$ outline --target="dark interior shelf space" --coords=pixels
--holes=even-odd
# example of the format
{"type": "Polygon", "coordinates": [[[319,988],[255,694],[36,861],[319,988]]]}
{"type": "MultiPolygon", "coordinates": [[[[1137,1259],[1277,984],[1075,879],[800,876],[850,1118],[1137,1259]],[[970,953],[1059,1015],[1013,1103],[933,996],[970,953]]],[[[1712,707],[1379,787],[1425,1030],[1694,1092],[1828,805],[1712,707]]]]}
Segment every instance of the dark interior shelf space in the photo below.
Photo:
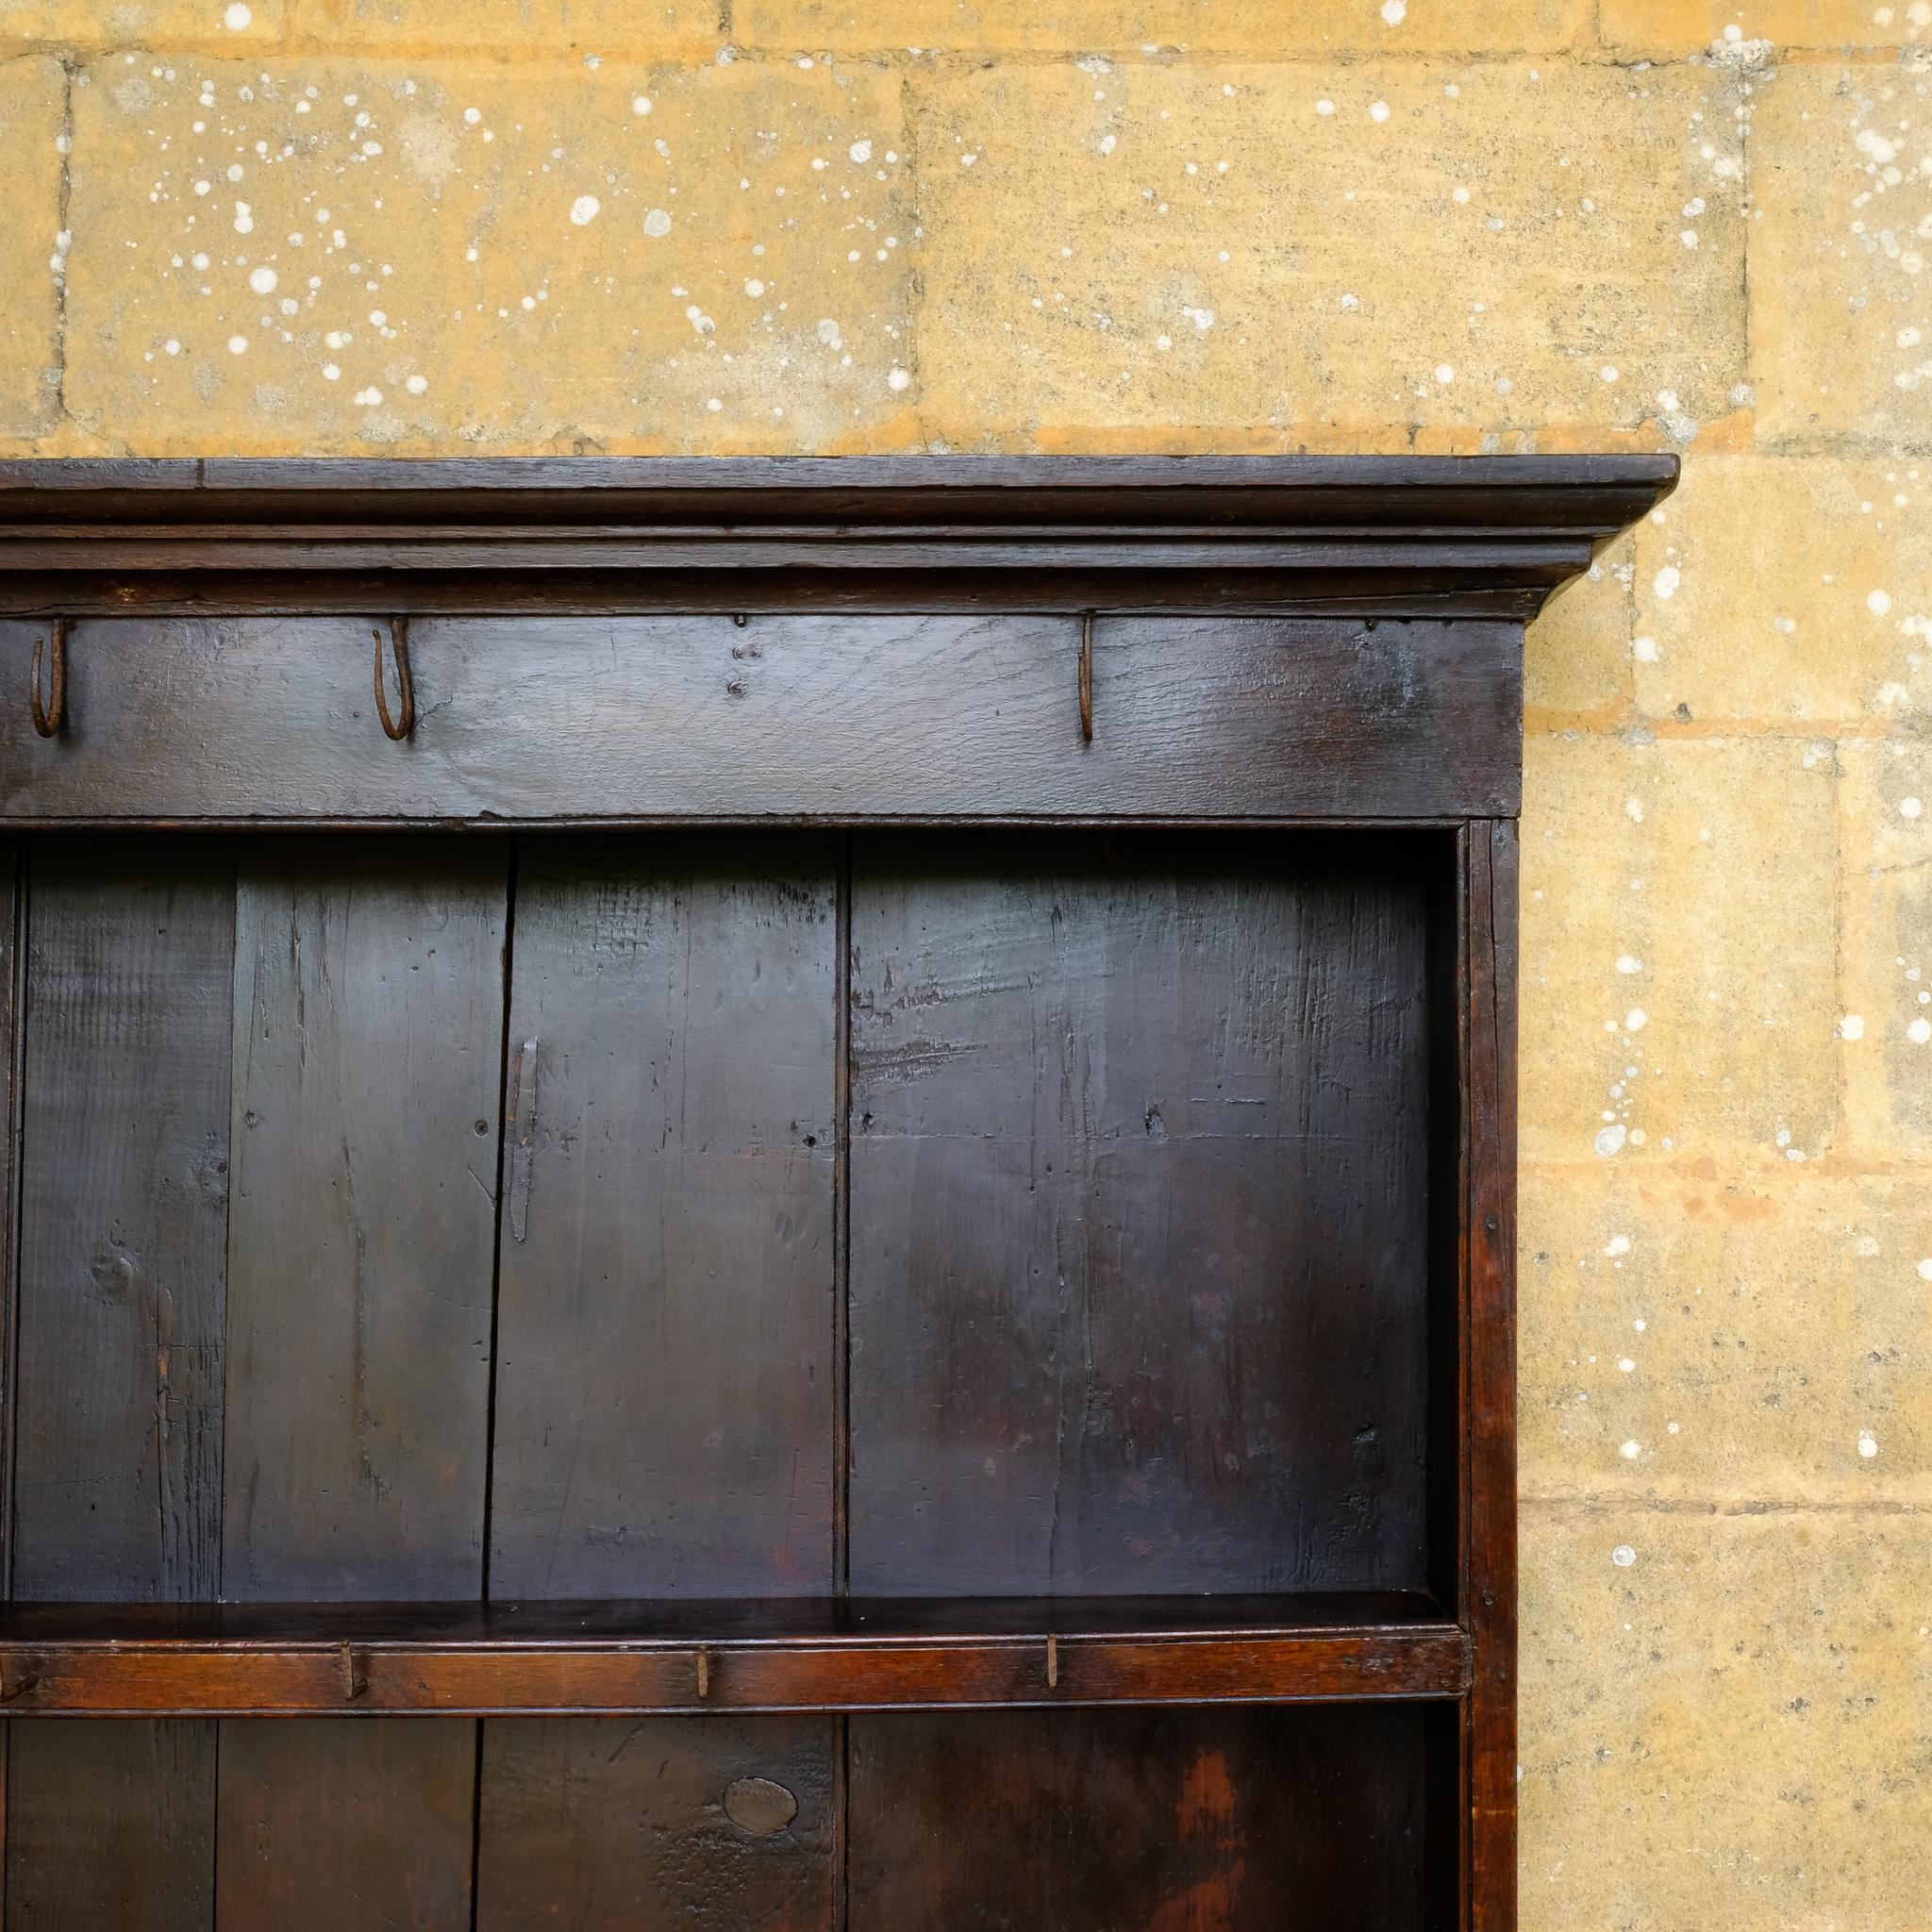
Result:
{"type": "Polygon", "coordinates": [[[0,1693],[10,1715],[193,1715],[358,1712],[490,1715],[689,1710],[824,1710],[1064,1704],[1334,1701],[1457,1696],[1468,1683],[1467,1637],[1422,1594],[1375,1592],[1300,1597],[833,1599],[420,1604],[30,1604],[0,1610],[0,1693]]]}

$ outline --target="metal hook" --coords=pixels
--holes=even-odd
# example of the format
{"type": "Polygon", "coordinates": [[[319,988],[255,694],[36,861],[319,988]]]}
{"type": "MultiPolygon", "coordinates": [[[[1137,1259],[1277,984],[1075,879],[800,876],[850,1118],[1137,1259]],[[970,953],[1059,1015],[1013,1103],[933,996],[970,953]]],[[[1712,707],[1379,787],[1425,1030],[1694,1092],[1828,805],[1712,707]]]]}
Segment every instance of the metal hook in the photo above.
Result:
{"type": "Polygon", "coordinates": [[[33,642],[30,696],[31,712],[35,729],[43,739],[55,736],[63,725],[65,706],[67,620],[56,617],[52,622],[51,691],[49,703],[43,705],[42,697],[42,663],[46,639],[37,634],[33,642]]]}
{"type": "Polygon", "coordinates": [[[375,644],[374,682],[375,700],[383,729],[391,741],[400,741],[409,737],[413,729],[415,715],[412,680],[408,652],[408,618],[397,617],[391,620],[391,641],[395,661],[400,705],[400,717],[392,717],[387,702],[383,668],[383,637],[380,629],[374,630],[375,644]]]}
{"type": "Polygon", "coordinates": [[[1093,718],[1092,649],[1094,612],[1090,610],[1082,615],[1082,637],[1078,663],[1078,689],[1082,740],[1091,742],[1093,737],[1093,718]]]}

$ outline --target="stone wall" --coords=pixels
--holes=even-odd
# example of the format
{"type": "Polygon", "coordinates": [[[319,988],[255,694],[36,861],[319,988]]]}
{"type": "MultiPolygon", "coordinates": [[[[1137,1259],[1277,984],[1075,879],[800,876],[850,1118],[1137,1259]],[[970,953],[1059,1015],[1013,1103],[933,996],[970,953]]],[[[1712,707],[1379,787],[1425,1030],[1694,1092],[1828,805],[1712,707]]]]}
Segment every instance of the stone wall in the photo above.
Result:
{"type": "Polygon", "coordinates": [[[1531,632],[1523,1063],[1524,1922],[1526,1931],[1907,1932],[1932,1899],[1932,6],[1925,0],[0,0],[0,452],[49,454],[1682,449],[1684,487],[1531,632]]]}

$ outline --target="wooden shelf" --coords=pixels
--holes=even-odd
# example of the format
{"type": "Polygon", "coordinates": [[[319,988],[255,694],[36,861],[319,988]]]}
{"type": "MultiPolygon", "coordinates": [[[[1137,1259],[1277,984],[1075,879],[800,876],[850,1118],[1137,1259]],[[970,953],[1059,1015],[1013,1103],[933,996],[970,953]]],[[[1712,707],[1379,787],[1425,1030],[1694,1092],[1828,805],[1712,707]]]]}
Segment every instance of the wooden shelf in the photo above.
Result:
{"type": "Polygon", "coordinates": [[[1427,1598],[1386,1594],[1310,1597],[614,1602],[475,1605],[28,1605],[0,1610],[0,1707],[8,1715],[517,1714],[745,1710],[849,1710],[1050,1705],[1265,1703],[1458,1697],[1470,1683],[1470,1641],[1427,1598]]]}

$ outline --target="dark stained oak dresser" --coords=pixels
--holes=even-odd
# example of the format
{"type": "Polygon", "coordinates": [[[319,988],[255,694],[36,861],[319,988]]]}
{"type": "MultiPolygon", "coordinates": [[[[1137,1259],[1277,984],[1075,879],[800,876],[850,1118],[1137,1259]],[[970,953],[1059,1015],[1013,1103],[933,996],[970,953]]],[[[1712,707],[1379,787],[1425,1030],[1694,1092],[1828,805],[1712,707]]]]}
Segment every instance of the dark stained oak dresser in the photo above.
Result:
{"type": "Polygon", "coordinates": [[[354,1932],[375,1927],[817,1932],[1510,1932],[1515,1924],[1514,908],[1524,621],[1675,479],[1673,458],[68,462],[0,465],[0,1339],[5,1926],[11,1932],[354,1932]]]}

